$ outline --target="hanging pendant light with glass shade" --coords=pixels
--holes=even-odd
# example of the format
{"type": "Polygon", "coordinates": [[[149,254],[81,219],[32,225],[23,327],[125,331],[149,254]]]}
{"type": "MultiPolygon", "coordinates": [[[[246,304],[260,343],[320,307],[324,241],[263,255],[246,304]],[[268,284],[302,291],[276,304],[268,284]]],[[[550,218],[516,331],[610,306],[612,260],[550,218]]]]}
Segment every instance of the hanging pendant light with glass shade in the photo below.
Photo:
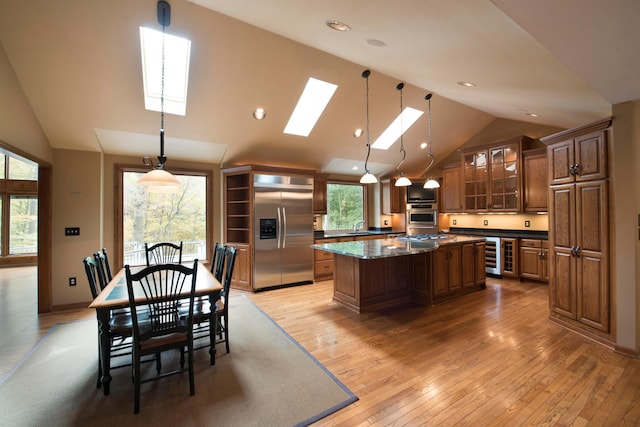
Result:
{"type": "Polygon", "coordinates": [[[370,138],[369,133],[369,88],[368,79],[370,75],[370,70],[364,70],[361,77],[365,78],[366,84],[366,137],[367,153],[364,166],[365,172],[360,179],[360,183],[366,184],[377,183],[377,178],[372,174],[368,168],[368,162],[371,150],[370,138]]]}
{"type": "MultiPolygon", "coordinates": [[[[162,25],[162,57],[160,109],[161,115],[160,140],[160,154],[157,158],[158,162],[155,167],[140,178],[137,183],[146,187],[149,191],[156,192],[179,192],[180,184],[176,177],[163,169],[167,159],[164,154],[164,98],[165,76],[165,29],[170,23],[170,6],[168,2],[162,0],[157,3],[158,22],[162,25]]],[[[149,158],[145,157],[143,161],[145,165],[153,165],[149,158]]]]}
{"type": "Polygon", "coordinates": [[[402,157],[396,168],[396,173],[398,174],[398,178],[395,183],[395,186],[401,187],[404,186],[410,186],[412,183],[410,179],[405,176],[404,172],[400,171],[400,167],[405,160],[406,156],[406,151],[403,145],[403,134],[404,132],[402,120],[403,106],[402,90],[404,86],[404,83],[400,83],[395,87],[400,93],[400,150],[402,157]]]}
{"type": "Polygon", "coordinates": [[[435,159],[432,153],[432,142],[431,119],[431,100],[432,94],[430,93],[424,97],[428,102],[428,141],[429,149],[428,156],[430,160],[424,171],[424,175],[427,179],[423,187],[424,188],[431,188],[431,189],[440,187],[439,182],[426,174],[435,163],[435,159]]]}

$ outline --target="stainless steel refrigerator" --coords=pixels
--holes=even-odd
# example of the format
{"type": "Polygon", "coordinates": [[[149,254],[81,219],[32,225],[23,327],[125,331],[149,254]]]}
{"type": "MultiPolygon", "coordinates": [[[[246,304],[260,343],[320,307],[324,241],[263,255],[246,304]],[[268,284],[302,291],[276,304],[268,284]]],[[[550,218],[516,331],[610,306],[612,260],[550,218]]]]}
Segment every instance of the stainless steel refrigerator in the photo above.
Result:
{"type": "Polygon", "coordinates": [[[254,289],[258,290],[266,288],[292,284],[313,283],[313,249],[309,246],[313,245],[313,179],[303,177],[254,174],[254,234],[253,259],[254,263],[253,274],[254,289]]]}

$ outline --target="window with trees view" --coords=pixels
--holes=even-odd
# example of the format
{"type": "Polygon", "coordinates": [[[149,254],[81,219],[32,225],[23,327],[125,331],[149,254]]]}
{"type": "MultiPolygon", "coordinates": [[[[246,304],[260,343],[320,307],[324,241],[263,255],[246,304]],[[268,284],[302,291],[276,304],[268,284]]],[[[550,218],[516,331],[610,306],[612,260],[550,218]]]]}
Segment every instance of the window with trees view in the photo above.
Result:
{"type": "Polygon", "coordinates": [[[0,253],[3,258],[10,256],[14,259],[11,264],[33,263],[38,250],[38,202],[37,191],[38,167],[37,163],[0,148],[0,253]]]}
{"type": "Polygon", "coordinates": [[[327,214],[323,216],[323,228],[326,230],[343,230],[353,228],[354,224],[364,218],[364,187],[359,184],[337,183],[327,183],[327,214]]]}
{"type": "Polygon", "coordinates": [[[122,223],[124,264],[136,265],[145,263],[144,242],[151,244],[159,242],[183,242],[182,260],[207,259],[207,200],[208,176],[203,174],[186,175],[186,174],[175,175],[181,184],[180,191],[176,193],[156,193],[148,191],[136,183],[143,173],[135,171],[123,171],[122,192],[123,214],[122,223]]]}

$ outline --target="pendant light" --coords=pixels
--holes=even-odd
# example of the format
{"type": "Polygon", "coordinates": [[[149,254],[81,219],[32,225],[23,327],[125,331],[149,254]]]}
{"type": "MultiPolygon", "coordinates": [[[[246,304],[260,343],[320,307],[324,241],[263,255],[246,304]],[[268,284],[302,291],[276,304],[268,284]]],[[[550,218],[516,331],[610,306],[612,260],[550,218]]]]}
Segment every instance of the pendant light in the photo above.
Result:
{"type": "Polygon", "coordinates": [[[400,93],[400,150],[402,157],[396,168],[396,173],[398,174],[398,178],[395,183],[395,186],[401,187],[404,186],[410,186],[412,183],[409,178],[406,177],[404,173],[400,171],[400,167],[404,161],[406,157],[406,152],[403,145],[403,134],[404,132],[402,120],[403,106],[402,90],[404,86],[404,83],[400,83],[395,87],[400,93]]]}
{"type": "Polygon", "coordinates": [[[364,175],[360,179],[360,183],[366,184],[377,183],[377,178],[372,174],[368,168],[368,162],[370,154],[371,149],[369,131],[369,88],[368,79],[370,75],[370,70],[364,70],[361,77],[365,78],[366,84],[366,137],[367,153],[365,161],[365,171],[364,175]]]}
{"type": "Polygon", "coordinates": [[[431,120],[431,100],[432,94],[430,93],[424,97],[428,102],[428,142],[429,148],[428,157],[430,158],[430,162],[427,166],[424,171],[424,175],[427,179],[423,187],[424,188],[429,188],[431,189],[440,187],[440,183],[431,177],[428,177],[427,174],[428,170],[432,167],[435,162],[435,159],[432,153],[432,143],[431,120]]]}
{"type": "MultiPolygon", "coordinates": [[[[160,141],[160,154],[158,157],[158,162],[154,169],[148,172],[139,179],[137,183],[146,187],[149,191],[156,192],[177,192],[180,188],[180,184],[176,177],[163,169],[167,159],[164,154],[164,98],[165,76],[165,30],[166,26],[170,25],[170,14],[171,10],[168,1],[160,0],[157,5],[158,21],[162,26],[162,56],[160,108],[161,112],[160,141]]],[[[145,164],[153,166],[149,158],[145,157],[143,160],[145,164]]]]}

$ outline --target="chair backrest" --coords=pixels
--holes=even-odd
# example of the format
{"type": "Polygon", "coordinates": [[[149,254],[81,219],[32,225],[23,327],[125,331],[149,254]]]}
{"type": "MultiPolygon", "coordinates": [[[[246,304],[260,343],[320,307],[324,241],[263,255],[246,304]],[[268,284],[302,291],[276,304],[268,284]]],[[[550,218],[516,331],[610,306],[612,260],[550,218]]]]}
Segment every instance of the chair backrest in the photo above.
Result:
{"type": "Polygon", "coordinates": [[[131,273],[129,265],[125,265],[125,275],[133,324],[134,340],[143,341],[153,337],[165,335],[175,332],[187,332],[191,331],[193,319],[194,293],[196,284],[198,260],[194,260],[193,267],[177,264],[160,264],[147,267],[136,273],[131,273]],[[179,311],[179,303],[185,299],[185,295],[181,295],[186,285],[189,292],[189,312],[186,323],[183,316],[182,321],[179,311]],[[144,330],[141,330],[137,314],[138,310],[135,301],[135,297],[144,298],[144,305],[148,308],[145,312],[144,330]]]}
{"type": "Polygon", "coordinates": [[[85,271],[89,284],[89,286],[93,299],[97,298],[98,295],[103,288],[102,283],[104,279],[101,274],[100,268],[93,256],[89,256],[84,258],[83,257],[83,262],[85,271]]]}
{"type": "Polygon", "coordinates": [[[228,297],[234,269],[237,250],[235,247],[228,247],[225,252],[225,257],[226,264],[223,285],[223,289],[222,294],[225,298],[225,311],[227,306],[227,299],[228,297]]]}
{"type": "Polygon", "coordinates": [[[218,281],[222,283],[225,256],[226,245],[216,243],[212,257],[211,272],[218,281]]]}
{"type": "Polygon", "coordinates": [[[156,243],[150,246],[145,242],[145,251],[147,266],[162,264],[180,264],[182,261],[182,248],[183,244],[182,241],[178,244],[167,242],[156,243]]]}
{"type": "Polygon", "coordinates": [[[104,282],[101,281],[100,285],[102,290],[112,279],[111,271],[110,269],[107,256],[105,252],[98,251],[94,253],[94,257],[99,273],[100,277],[104,279],[104,282]]]}

